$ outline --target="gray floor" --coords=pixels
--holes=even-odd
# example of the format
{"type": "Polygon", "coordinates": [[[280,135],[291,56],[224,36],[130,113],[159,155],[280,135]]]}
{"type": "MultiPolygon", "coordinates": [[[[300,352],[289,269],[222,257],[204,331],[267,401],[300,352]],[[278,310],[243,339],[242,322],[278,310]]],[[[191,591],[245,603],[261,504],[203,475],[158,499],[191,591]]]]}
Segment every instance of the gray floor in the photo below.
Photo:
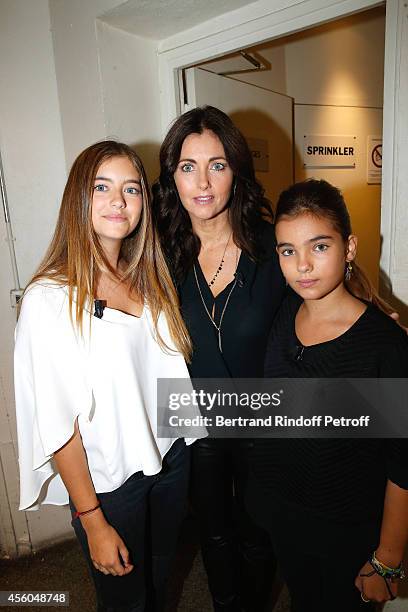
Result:
{"type": "MultiPolygon", "coordinates": [[[[75,539],[40,552],[35,555],[13,561],[0,560],[0,590],[69,591],[70,599],[69,612],[91,612],[96,609],[93,588],[86,565],[75,539]]],[[[204,570],[199,552],[194,524],[187,521],[181,539],[169,596],[169,612],[212,612],[212,608],[204,570]]],[[[271,606],[271,612],[289,612],[287,592],[277,585],[275,589],[275,604],[271,606]]],[[[1,611],[15,612],[20,609],[32,612],[40,612],[51,608],[37,607],[8,606],[1,607],[1,611]]]]}

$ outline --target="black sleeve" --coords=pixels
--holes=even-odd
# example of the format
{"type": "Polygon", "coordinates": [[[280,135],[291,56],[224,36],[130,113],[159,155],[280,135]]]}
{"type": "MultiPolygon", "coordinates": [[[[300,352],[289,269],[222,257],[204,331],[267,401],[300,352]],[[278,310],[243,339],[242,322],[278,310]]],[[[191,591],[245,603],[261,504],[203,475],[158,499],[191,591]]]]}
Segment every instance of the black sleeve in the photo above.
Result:
{"type": "MultiPolygon", "coordinates": [[[[391,337],[389,342],[382,352],[380,368],[380,378],[408,378],[408,338],[403,330],[401,329],[391,337]]],[[[393,483],[404,489],[408,489],[408,431],[405,431],[404,438],[392,439],[387,439],[385,445],[385,450],[386,454],[385,459],[387,476],[393,483]]],[[[408,409],[408,396],[407,398],[407,411],[408,409]]]]}

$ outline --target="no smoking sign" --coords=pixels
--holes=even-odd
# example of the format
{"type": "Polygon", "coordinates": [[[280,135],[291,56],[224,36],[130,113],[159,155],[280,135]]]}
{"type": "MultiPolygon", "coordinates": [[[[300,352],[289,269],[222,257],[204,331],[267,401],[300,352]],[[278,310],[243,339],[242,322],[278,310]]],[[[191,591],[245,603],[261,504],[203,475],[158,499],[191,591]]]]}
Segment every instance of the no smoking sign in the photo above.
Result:
{"type": "Polygon", "coordinates": [[[367,184],[381,184],[382,164],[382,137],[378,136],[367,136],[367,184]]]}
{"type": "Polygon", "coordinates": [[[371,158],[373,163],[376,168],[382,168],[382,144],[376,144],[372,150],[371,158]]]}

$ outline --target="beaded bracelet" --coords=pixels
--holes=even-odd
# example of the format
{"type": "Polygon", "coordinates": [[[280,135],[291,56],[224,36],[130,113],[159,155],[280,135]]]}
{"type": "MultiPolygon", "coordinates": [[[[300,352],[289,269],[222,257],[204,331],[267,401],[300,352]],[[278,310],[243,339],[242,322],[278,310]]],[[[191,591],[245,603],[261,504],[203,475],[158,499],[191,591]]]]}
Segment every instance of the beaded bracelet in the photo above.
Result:
{"type": "Polygon", "coordinates": [[[90,514],[91,513],[97,510],[100,506],[101,505],[99,499],[98,502],[96,506],[88,510],[80,512],[76,511],[73,515],[73,519],[76,519],[84,515],[90,514]]]}
{"type": "Polygon", "coordinates": [[[404,568],[402,562],[395,568],[391,568],[386,565],[379,560],[378,560],[374,551],[371,558],[369,562],[377,574],[378,574],[384,578],[392,581],[401,580],[405,579],[405,573],[404,568]]]}

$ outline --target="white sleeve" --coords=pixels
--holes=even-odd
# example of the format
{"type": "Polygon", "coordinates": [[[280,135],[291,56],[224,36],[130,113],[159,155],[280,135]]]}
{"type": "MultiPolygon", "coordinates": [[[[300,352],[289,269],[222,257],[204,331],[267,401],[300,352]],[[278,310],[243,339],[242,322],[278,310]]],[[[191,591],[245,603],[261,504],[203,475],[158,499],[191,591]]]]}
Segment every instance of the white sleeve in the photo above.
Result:
{"type": "Polygon", "coordinates": [[[20,509],[25,509],[38,503],[52,503],[60,505],[68,502],[68,494],[53,464],[52,455],[70,439],[74,431],[74,423],[79,413],[88,418],[92,405],[92,391],[87,381],[87,365],[85,344],[80,335],[75,332],[69,316],[68,297],[65,289],[54,284],[46,285],[35,284],[28,289],[23,299],[19,320],[17,324],[14,363],[15,391],[20,473],[20,509]],[[43,488],[46,481],[48,486],[43,488]]]}

